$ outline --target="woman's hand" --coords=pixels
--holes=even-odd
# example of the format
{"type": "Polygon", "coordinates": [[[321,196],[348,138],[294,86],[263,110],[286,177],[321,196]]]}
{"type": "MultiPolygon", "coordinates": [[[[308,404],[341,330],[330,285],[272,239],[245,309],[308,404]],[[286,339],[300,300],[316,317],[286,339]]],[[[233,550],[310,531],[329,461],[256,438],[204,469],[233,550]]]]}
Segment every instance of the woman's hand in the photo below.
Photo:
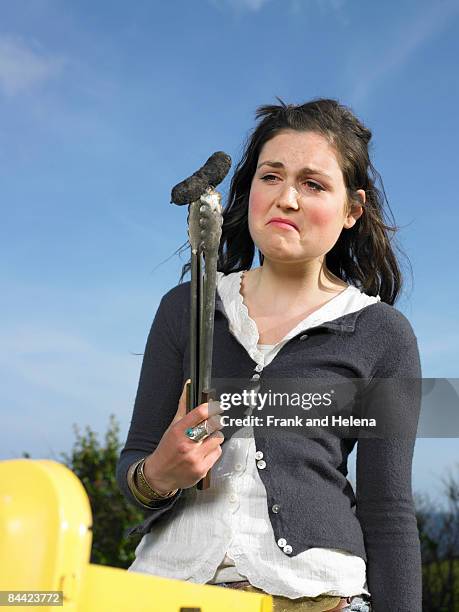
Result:
{"type": "Polygon", "coordinates": [[[224,440],[223,433],[219,431],[222,427],[218,414],[224,411],[220,409],[216,414],[215,406],[218,402],[213,402],[210,411],[208,402],[199,405],[187,414],[186,409],[186,389],[188,381],[186,381],[179,402],[175,417],[163,435],[155,451],[145,459],[144,474],[151,487],[159,493],[165,493],[180,488],[187,488],[191,487],[203,478],[222,454],[221,444],[224,440]],[[212,433],[200,442],[196,442],[188,438],[185,434],[186,430],[208,419],[208,430],[212,433]]]}

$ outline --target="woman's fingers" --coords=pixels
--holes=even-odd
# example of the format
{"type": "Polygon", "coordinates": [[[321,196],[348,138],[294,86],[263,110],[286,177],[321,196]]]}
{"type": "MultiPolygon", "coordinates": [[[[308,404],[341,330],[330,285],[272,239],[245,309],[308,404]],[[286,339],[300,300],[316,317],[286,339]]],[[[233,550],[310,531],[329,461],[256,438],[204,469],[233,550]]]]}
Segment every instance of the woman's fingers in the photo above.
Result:
{"type": "Polygon", "coordinates": [[[222,444],[225,438],[223,433],[220,431],[214,431],[210,435],[203,439],[202,443],[203,448],[204,456],[206,456],[215,449],[222,444]]]}
{"type": "Polygon", "coordinates": [[[217,400],[211,400],[207,403],[209,404],[208,413],[209,417],[213,416],[214,415],[219,415],[225,412],[226,411],[221,408],[221,402],[217,400]]]}
{"type": "Polygon", "coordinates": [[[214,432],[203,441],[203,446],[202,450],[204,453],[204,458],[207,463],[208,469],[210,469],[222,454],[222,449],[221,445],[224,439],[222,432],[214,432]]]}
{"type": "Polygon", "coordinates": [[[207,428],[210,433],[220,430],[224,427],[220,415],[213,415],[215,416],[210,416],[207,420],[207,428]]]}
{"type": "MultiPolygon", "coordinates": [[[[181,420],[181,425],[186,429],[190,427],[193,427],[208,419],[216,413],[216,408],[213,406],[211,412],[209,409],[209,402],[204,402],[206,403],[201,404],[192,410],[184,416],[181,420]]],[[[212,405],[216,404],[217,402],[211,400],[212,405]]],[[[222,409],[219,410],[223,413],[222,409]]]]}

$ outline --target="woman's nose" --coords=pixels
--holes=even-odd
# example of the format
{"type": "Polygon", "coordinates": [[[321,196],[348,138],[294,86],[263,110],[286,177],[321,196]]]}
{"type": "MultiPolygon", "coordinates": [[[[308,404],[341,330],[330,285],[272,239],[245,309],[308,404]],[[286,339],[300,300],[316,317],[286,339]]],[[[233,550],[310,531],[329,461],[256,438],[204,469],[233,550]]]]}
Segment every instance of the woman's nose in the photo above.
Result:
{"type": "Polygon", "coordinates": [[[298,193],[295,187],[291,186],[285,185],[282,190],[277,199],[277,205],[282,208],[292,208],[296,210],[299,208],[298,199],[298,193]]]}

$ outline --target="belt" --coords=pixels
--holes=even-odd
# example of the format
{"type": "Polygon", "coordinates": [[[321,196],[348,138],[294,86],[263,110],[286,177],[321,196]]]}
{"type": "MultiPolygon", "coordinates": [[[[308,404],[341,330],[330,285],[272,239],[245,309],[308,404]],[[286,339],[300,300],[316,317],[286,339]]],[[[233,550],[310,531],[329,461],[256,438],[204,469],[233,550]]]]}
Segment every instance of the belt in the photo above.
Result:
{"type": "MultiPolygon", "coordinates": [[[[343,609],[349,605],[352,601],[353,597],[344,597],[323,595],[316,597],[305,597],[294,600],[289,600],[292,602],[304,602],[305,608],[306,610],[309,602],[311,606],[318,605],[322,602],[327,607],[320,606],[320,609],[325,612],[327,610],[338,610],[343,609]],[[332,609],[328,607],[328,604],[332,605],[332,609]]],[[[252,586],[249,581],[238,581],[234,582],[226,582],[215,584],[213,585],[227,588],[253,590],[253,591],[263,593],[263,591],[252,586]]],[[[275,599],[281,596],[273,596],[275,599]]],[[[313,607],[319,611],[319,608],[313,607]]],[[[282,597],[283,600],[286,599],[282,597]]]]}
{"type": "Polygon", "coordinates": [[[226,582],[214,584],[213,586],[216,586],[230,588],[236,588],[234,589],[242,588],[247,586],[251,586],[251,583],[248,581],[237,581],[235,582],[226,582]]]}

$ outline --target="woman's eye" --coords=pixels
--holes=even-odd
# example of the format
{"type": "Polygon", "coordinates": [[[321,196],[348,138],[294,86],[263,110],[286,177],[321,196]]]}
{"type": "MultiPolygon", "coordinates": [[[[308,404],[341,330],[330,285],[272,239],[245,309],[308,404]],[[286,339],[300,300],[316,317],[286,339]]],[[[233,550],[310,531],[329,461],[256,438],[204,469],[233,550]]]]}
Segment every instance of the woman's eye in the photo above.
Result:
{"type": "MultiPolygon", "coordinates": [[[[313,181],[309,180],[308,180],[304,182],[308,184],[313,188],[314,191],[319,191],[324,190],[321,186],[313,181]]],[[[279,178],[274,175],[266,175],[261,178],[262,181],[266,181],[267,183],[270,179],[274,179],[279,178]]]]}
{"type": "Polygon", "coordinates": [[[309,183],[311,185],[316,189],[314,190],[320,191],[324,189],[318,184],[312,181],[306,181],[306,183],[309,183]]]}

